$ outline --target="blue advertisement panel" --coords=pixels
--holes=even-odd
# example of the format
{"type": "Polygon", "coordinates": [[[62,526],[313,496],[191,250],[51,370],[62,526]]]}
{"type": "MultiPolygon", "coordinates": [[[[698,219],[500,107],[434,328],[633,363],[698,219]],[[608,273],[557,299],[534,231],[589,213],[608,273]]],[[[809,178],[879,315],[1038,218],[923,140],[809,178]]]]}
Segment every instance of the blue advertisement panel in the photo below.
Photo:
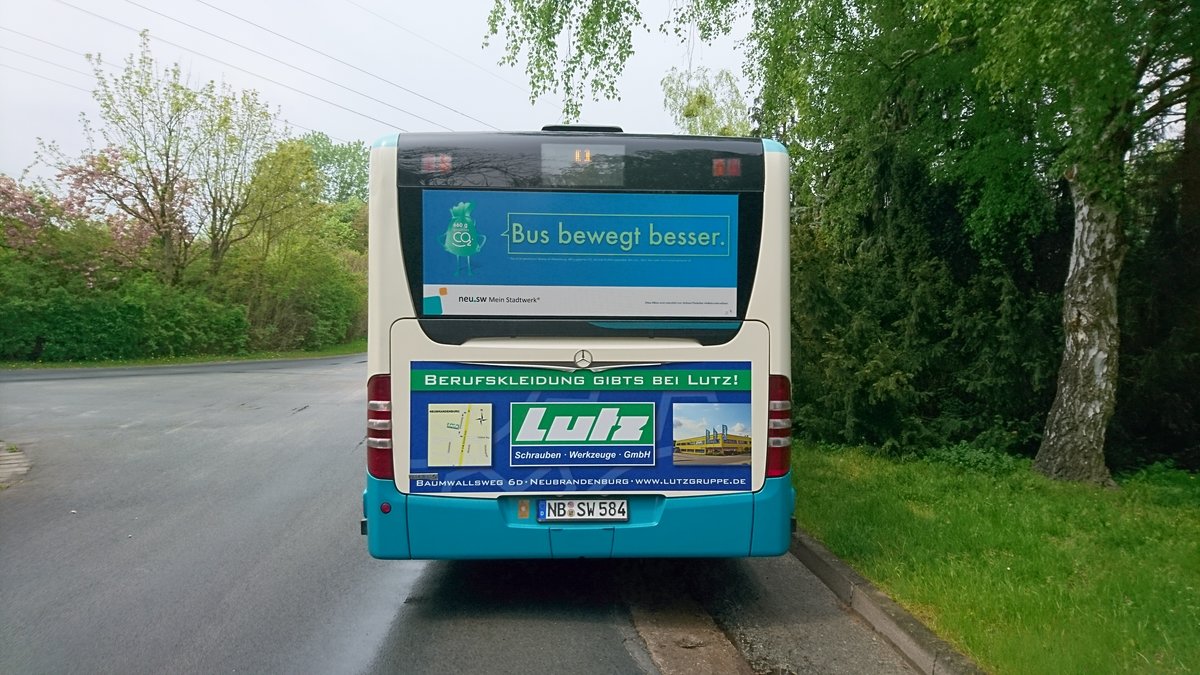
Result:
{"type": "Polygon", "coordinates": [[[423,223],[424,315],[505,314],[552,316],[594,315],[613,316],[731,316],[736,303],[738,206],[737,195],[425,190],[423,194],[423,223]],[[588,297],[590,306],[581,307],[579,297],[588,297]]]}
{"type": "Polygon", "coordinates": [[[751,414],[749,362],[683,363],[595,372],[587,371],[565,372],[534,368],[480,366],[443,362],[413,362],[410,373],[410,486],[413,493],[708,491],[743,491],[751,489],[751,414]]]}

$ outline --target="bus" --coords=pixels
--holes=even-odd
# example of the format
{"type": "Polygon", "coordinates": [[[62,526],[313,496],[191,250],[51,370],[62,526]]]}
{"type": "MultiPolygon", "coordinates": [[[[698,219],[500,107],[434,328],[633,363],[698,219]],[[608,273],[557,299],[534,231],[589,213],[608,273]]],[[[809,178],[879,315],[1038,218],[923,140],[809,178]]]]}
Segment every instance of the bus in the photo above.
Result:
{"type": "Polygon", "coordinates": [[[361,529],[371,556],[383,559],[446,559],[776,556],[790,547],[795,493],[790,480],[789,158],[782,144],[764,139],[635,134],[612,127],[553,126],[530,132],[404,133],[375,141],[370,156],[366,474],[361,529]]]}

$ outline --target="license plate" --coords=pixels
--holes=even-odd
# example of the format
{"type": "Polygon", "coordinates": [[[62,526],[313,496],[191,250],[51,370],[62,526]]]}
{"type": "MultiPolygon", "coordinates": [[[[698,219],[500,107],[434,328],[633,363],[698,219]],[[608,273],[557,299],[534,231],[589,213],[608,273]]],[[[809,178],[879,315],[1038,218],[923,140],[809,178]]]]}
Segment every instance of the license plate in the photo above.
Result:
{"type": "Polygon", "coordinates": [[[579,521],[612,521],[623,522],[628,521],[628,508],[627,501],[623,499],[547,499],[538,501],[537,522],[579,521]]]}

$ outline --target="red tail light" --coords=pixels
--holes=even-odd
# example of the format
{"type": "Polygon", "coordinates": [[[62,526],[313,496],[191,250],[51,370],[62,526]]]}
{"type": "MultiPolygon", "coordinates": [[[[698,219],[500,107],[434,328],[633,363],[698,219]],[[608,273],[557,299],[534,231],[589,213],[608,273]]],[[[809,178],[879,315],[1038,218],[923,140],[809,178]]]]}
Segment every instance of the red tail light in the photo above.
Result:
{"type": "Polygon", "coordinates": [[[391,390],[390,375],[375,375],[369,378],[367,389],[367,470],[372,477],[383,479],[394,479],[391,390]]]}
{"type": "Polygon", "coordinates": [[[791,431],[791,394],[789,377],[781,375],[770,375],[768,391],[769,395],[768,408],[768,439],[766,477],[778,477],[786,475],[790,469],[791,431]]]}

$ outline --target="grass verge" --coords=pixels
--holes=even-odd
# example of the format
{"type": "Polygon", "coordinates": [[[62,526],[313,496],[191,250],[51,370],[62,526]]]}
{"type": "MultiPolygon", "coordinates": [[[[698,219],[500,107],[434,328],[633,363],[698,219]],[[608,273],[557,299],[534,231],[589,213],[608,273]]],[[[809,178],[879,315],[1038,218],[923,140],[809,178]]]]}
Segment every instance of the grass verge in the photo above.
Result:
{"type": "Polygon", "coordinates": [[[111,367],[175,365],[235,361],[294,359],[330,357],[366,352],[366,339],[362,338],[351,342],[318,350],[265,351],[226,355],[200,355],[121,360],[49,362],[7,361],[0,361],[0,369],[76,368],[85,367],[111,367]]]}
{"type": "Polygon", "coordinates": [[[1028,462],[959,446],[919,459],[897,460],[877,456],[863,450],[798,444],[794,449],[793,475],[798,491],[797,518],[805,529],[938,633],[993,673],[1200,672],[1200,480],[1193,474],[1157,466],[1120,480],[1121,489],[1111,490],[1050,481],[1030,471],[1028,462]]]}

